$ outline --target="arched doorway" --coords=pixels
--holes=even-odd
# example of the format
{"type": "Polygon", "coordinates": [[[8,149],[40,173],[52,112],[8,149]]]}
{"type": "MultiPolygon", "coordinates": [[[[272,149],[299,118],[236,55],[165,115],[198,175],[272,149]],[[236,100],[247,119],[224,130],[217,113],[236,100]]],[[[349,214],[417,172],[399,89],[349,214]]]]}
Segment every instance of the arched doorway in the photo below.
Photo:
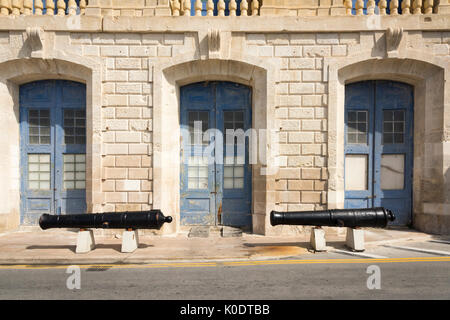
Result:
{"type": "Polygon", "coordinates": [[[180,122],[182,141],[181,146],[180,191],[181,225],[220,225],[246,227],[250,227],[252,222],[251,209],[251,187],[252,175],[249,157],[249,143],[246,143],[246,134],[251,127],[252,122],[251,101],[251,88],[240,84],[229,82],[211,81],[187,85],[180,88],[180,122]]]}
{"type": "Polygon", "coordinates": [[[346,85],[345,92],[345,208],[362,208],[383,206],[394,211],[396,215],[395,225],[411,225],[412,209],[413,140],[413,87],[407,84],[391,81],[379,80],[358,82],[346,85]]]}
{"type": "Polygon", "coordinates": [[[75,213],[82,213],[86,211],[86,86],[81,83],[63,80],[46,80],[28,83],[20,86],[20,156],[21,178],[21,225],[35,225],[42,213],[58,214],[75,213]]]}

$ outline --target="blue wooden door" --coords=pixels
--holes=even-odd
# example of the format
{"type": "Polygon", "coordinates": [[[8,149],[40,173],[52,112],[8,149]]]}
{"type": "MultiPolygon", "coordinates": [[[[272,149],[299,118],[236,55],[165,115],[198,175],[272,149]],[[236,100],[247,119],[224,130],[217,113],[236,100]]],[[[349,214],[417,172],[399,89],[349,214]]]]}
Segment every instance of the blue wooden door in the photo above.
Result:
{"type": "Polygon", "coordinates": [[[189,85],[181,88],[181,108],[180,119],[182,131],[181,164],[181,224],[186,225],[210,225],[251,226],[251,168],[249,164],[248,143],[244,136],[245,132],[251,127],[251,89],[245,86],[228,82],[206,82],[189,85]],[[229,137],[227,148],[227,129],[229,137]]]}
{"type": "Polygon", "coordinates": [[[412,198],[413,139],[413,88],[409,85],[391,81],[367,81],[346,85],[345,108],[345,208],[362,208],[382,206],[394,211],[396,218],[395,225],[407,225],[411,223],[412,198]]]}
{"type": "Polygon", "coordinates": [[[86,159],[85,155],[86,133],[86,90],[84,84],[69,81],[55,80],[46,80],[25,84],[20,87],[20,102],[21,194],[21,225],[35,225],[42,213],[58,214],[75,213],[82,213],[86,211],[85,188],[85,170],[86,159]]]}

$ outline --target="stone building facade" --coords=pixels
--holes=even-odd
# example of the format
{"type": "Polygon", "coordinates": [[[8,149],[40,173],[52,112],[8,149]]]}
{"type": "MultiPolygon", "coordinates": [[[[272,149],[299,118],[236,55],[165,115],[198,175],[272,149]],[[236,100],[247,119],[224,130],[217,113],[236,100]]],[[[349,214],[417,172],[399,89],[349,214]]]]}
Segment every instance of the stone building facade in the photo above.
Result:
{"type": "MultiPolygon", "coordinates": [[[[350,205],[347,180],[358,185],[362,173],[364,189],[374,190],[363,201],[370,207],[379,187],[373,177],[390,165],[399,165],[393,158],[375,168],[380,150],[373,147],[362,159],[347,162],[350,114],[347,105],[349,84],[364,83],[373,86],[407,84],[411,89],[411,119],[409,124],[402,117],[404,138],[412,142],[410,173],[405,159],[399,170],[404,183],[401,188],[410,190],[406,198],[394,198],[395,205],[408,202],[409,218],[406,223],[426,232],[449,234],[450,229],[450,5],[446,1],[396,0],[375,2],[327,0],[201,1],[136,0],[44,1],[0,1],[0,77],[1,115],[0,230],[13,230],[22,225],[36,225],[37,217],[44,212],[59,214],[57,196],[51,195],[48,207],[31,208],[24,204],[30,197],[30,177],[31,159],[24,144],[31,139],[32,113],[25,119],[22,110],[29,83],[42,84],[42,80],[65,81],[85,84],[85,174],[85,212],[134,211],[156,208],[173,217],[174,223],[163,226],[162,234],[175,234],[184,226],[182,196],[183,164],[179,154],[182,148],[180,112],[183,88],[195,83],[236,83],[251,89],[251,127],[257,131],[264,160],[249,165],[250,228],[255,233],[269,235],[297,232],[298,228],[270,225],[269,215],[272,210],[302,211],[344,207],[350,205]]],[[[58,188],[57,164],[51,164],[49,190],[58,188]]],[[[377,129],[370,134],[371,119],[365,118],[367,128],[359,131],[377,139],[377,129]]],[[[220,210],[214,205],[212,225],[220,224],[220,210]]],[[[383,96],[395,101],[395,91],[379,92],[383,96]]],[[[387,172],[376,177],[394,177],[387,172]]],[[[55,147],[53,153],[64,152],[55,147]]]]}

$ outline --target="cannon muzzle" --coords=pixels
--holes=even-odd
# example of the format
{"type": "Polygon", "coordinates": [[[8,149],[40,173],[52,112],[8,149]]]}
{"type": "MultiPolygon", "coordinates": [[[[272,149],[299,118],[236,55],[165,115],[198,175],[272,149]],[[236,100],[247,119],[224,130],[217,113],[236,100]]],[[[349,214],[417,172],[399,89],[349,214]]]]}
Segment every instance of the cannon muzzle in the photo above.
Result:
{"type": "Polygon", "coordinates": [[[320,226],[343,227],[348,227],[352,228],[359,227],[385,228],[389,221],[395,221],[395,216],[391,210],[380,207],[375,208],[359,209],[341,209],[318,211],[290,212],[282,212],[272,211],[270,217],[271,226],[282,225],[299,225],[320,226]]]}
{"type": "Polygon", "coordinates": [[[172,223],[172,217],[170,216],[165,217],[160,210],[149,210],[151,211],[135,212],[109,213],[93,214],[56,215],[43,214],[39,220],[39,224],[42,229],[59,228],[78,228],[82,229],[95,228],[128,229],[160,229],[164,223],[172,223]]]}

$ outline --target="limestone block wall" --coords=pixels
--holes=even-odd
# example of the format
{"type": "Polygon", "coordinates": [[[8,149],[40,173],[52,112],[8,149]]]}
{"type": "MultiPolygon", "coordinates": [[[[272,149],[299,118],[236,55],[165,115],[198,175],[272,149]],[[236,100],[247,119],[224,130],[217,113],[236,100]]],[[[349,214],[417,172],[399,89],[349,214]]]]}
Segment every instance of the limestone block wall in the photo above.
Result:
{"type": "MultiPolygon", "coordinates": [[[[22,73],[20,77],[3,74],[4,88],[1,92],[10,100],[9,128],[17,129],[17,92],[19,84],[42,78],[69,78],[88,83],[88,120],[91,119],[88,144],[88,165],[91,171],[87,175],[89,211],[148,210],[161,200],[155,198],[155,185],[170,184],[177,194],[176,180],[166,180],[164,175],[155,178],[155,151],[164,150],[161,141],[176,141],[179,136],[165,137],[155,144],[155,128],[166,124],[154,114],[164,114],[168,103],[176,103],[176,91],[184,82],[169,84],[168,75],[173,66],[185,66],[172,72],[185,73],[172,78],[188,79],[195,70],[195,81],[216,79],[242,82],[254,86],[254,112],[263,106],[267,113],[267,123],[253,123],[255,127],[277,131],[279,170],[258,186],[264,186],[264,192],[253,193],[254,202],[262,200],[266,206],[254,205],[254,233],[273,234],[298,232],[301,228],[271,227],[267,219],[271,209],[295,211],[343,207],[343,153],[343,89],[346,82],[381,78],[408,82],[416,86],[417,109],[415,127],[419,129],[414,141],[414,213],[421,226],[433,221],[427,230],[438,230],[440,225],[449,226],[449,163],[450,101],[448,84],[450,33],[444,15],[429,25],[415,17],[403,19],[403,35],[396,48],[388,47],[386,39],[386,28],[398,26],[397,18],[389,17],[368,29],[369,19],[359,23],[356,17],[334,17],[332,23],[339,23],[338,31],[331,31],[318,20],[299,21],[285,18],[275,19],[272,27],[262,18],[247,17],[234,23],[228,18],[185,17],[173,18],[118,17],[102,18],[92,17],[78,17],[73,24],[60,26],[52,17],[35,17],[35,25],[44,26],[41,49],[34,47],[24,19],[19,16],[12,29],[10,20],[0,25],[0,66],[18,66],[22,73]],[[211,33],[207,32],[213,21],[220,21],[220,49],[210,50],[211,33]],[[65,68],[57,64],[68,60],[92,71],[76,74],[75,68],[65,68]],[[53,73],[46,71],[45,64],[56,63],[53,73]],[[27,66],[31,60],[36,69],[27,66]],[[428,190],[437,190],[432,195],[428,190]]],[[[11,199],[18,199],[18,168],[4,158],[1,163],[8,173],[0,172],[3,189],[15,188],[11,199]]],[[[0,200],[0,212],[13,216],[17,225],[20,203],[9,203],[7,208],[0,200]]],[[[18,132],[10,136],[10,159],[17,159],[18,132]]],[[[180,226],[176,223],[163,228],[163,233],[177,232],[180,226]]],[[[175,203],[169,214],[178,215],[175,203]]],[[[177,112],[163,117],[179,118],[177,112]]],[[[178,136],[178,129],[174,126],[173,134],[178,136]]]]}

